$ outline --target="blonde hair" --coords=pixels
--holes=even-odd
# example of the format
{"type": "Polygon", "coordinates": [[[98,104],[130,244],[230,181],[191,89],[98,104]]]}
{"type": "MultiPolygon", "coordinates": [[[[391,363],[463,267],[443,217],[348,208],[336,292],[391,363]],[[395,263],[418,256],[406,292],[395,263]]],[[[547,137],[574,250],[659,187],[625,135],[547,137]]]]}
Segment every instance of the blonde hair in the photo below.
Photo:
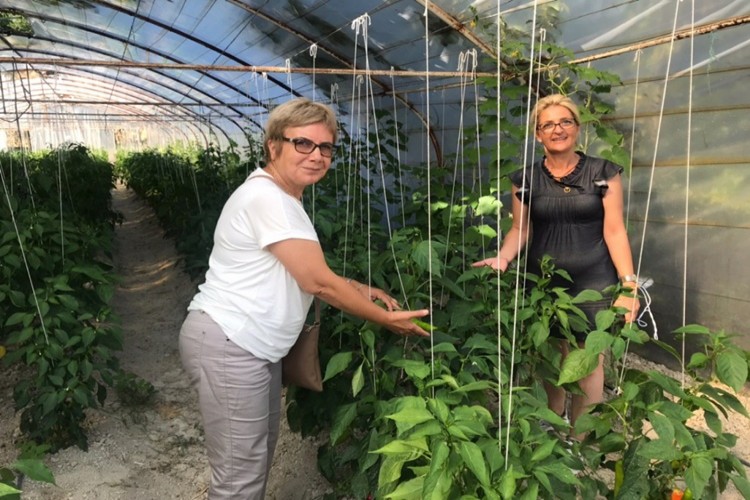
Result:
{"type": "Polygon", "coordinates": [[[313,101],[307,98],[295,98],[280,105],[272,110],[266,123],[264,140],[263,144],[266,158],[270,160],[269,141],[283,141],[285,129],[320,123],[325,125],[331,133],[335,144],[337,137],[337,124],[334,111],[327,105],[313,101]]]}
{"type": "Polygon", "coordinates": [[[532,121],[533,130],[536,130],[540,114],[549,107],[554,106],[561,106],[569,110],[573,116],[576,124],[580,125],[580,114],[577,105],[568,97],[561,94],[552,94],[538,100],[532,112],[532,121]]]}

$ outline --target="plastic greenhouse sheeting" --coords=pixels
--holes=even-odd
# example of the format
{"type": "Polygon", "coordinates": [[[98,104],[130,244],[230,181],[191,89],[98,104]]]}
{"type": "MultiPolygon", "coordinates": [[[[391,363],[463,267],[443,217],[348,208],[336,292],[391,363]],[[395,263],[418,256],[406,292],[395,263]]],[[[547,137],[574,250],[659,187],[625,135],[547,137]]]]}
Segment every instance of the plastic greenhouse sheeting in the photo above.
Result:
{"type": "Polygon", "coordinates": [[[298,94],[334,103],[344,117],[357,115],[369,83],[376,107],[394,109],[409,135],[409,161],[423,161],[426,153],[425,120],[429,118],[436,150],[451,150],[464,118],[464,101],[473,102],[473,86],[460,87],[460,78],[437,73],[458,71],[460,59],[473,49],[480,55],[476,71],[493,73],[496,64],[484,54],[494,53],[497,13],[506,27],[530,37],[542,34],[572,52],[574,60],[616,73],[624,82],[605,97],[616,106],[610,119],[633,146],[632,174],[628,176],[628,214],[636,255],[642,253],[643,272],[655,279],[654,297],[665,325],[677,326],[686,286],[691,320],[740,332],[750,321],[750,269],[744,258],[749,241],[750,209],[743,187],[750,171],[750,154],[743,141],[750,131],[747,52],[750,41],[750,2],[744,0],[681,1],[677,0],[477,0],[292,0],[1,0],[0,71],[4,118],[7,130],[24,129],[35,148],[65,140],[94,141],[93,145],[113,149],[112,130],[132,126],[133,147],[160,146],[179,140],[243,144],[246,132],[258,132],[270,106],[298,94]],[[375,72],[366,82],[351,73],[365,68],[375,72]],[[692,234],[687,250],[682,250],[685,221],[692,234]],[[685,264],[691,270],[685,287],[681,281],[685,264]],[[700,33],[693,38],[684,34],[693,26],[700,33]],[[686,191],[691,207],[685,215],[686,191]]]}

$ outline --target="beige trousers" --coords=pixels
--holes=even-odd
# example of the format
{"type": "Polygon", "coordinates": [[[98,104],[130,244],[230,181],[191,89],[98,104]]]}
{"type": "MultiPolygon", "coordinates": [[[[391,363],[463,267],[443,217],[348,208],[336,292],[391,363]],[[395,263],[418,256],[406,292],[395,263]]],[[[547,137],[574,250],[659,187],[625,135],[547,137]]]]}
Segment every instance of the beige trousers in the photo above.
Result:
{"type": "Polygon", "coordinates": [[[205,442],[211,474],[208,498],[212,500],[227,499],[263,500],[279,431],[281,387],[281,364],[257,358],[230,341],[207,313],[191,311],[183,323],[180,333],[179,346],[183,366],[198,394],[205,435],[205,442]]]}

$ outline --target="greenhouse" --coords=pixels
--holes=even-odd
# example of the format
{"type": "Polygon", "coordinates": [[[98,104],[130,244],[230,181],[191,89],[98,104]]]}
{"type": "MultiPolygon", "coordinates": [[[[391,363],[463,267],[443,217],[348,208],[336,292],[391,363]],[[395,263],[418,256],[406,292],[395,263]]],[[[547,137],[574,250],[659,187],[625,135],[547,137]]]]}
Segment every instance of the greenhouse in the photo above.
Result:
{"type": "Polygon", "coordinates": [[[271,499],[750,498],[748,415],[750,198],[742,194],[750,173],[749,98],[750,3],[745,0],[308,0],[0,0],[0,179],[2,183],[0,261],[0,498],[267,498],[271,499]],[[261,413],[262,440],[249,444],[250,423],[238,429],[223,393],[227,363],[191,369],[189,331],[198,314],[220,335],[263,377],[262,391],[235,393],[244,411],[261,413]],[[314,361],[323,390],[290,381],[285,356],[303,323],[320,325],[314,361]],[[596,197],[594,209],[567,200],[596,197]]]}

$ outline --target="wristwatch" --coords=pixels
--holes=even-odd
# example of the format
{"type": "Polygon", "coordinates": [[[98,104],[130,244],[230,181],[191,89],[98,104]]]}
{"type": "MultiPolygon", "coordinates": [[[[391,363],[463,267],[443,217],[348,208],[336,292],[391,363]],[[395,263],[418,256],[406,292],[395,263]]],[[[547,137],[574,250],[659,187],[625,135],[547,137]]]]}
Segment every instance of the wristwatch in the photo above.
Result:
{"type": "Polygon", "coordinates": [[[638,279],[637,275],[633,274],[627,274],[629,275],[625,275],[620,278],[621,283],[637,283],[638,279]]]}

